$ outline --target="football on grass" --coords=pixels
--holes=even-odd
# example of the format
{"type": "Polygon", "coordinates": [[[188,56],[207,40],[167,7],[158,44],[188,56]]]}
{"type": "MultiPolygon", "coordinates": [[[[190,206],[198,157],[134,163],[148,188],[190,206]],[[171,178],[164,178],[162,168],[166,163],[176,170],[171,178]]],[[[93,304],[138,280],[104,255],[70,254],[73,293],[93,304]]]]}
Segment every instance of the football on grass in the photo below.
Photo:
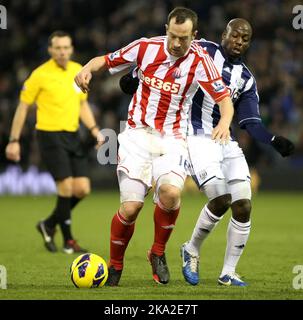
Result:
{"type": "Polygon", "coordinates": [[[108,270],[107,265],[104,259],[96,254],[91,253],[87,253],[79,256],[72,262],[70,269],[71,279],[74,285],[78,288],[95,288],[103,286],[107,280],[108,276],[108,270]]]}

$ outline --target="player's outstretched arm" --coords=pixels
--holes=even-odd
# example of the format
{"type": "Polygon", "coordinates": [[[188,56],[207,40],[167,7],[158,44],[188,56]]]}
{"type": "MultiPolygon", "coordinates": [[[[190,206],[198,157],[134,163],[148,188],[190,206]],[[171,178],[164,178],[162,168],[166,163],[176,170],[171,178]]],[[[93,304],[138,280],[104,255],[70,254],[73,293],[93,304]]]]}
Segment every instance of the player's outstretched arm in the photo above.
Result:
{"type": "Polygon", "coordinates": [[[289,156],[293,154],[295,150],[295,147],[293,143],[288,139],[282,136],[275,136],[268,131],[261,122],[256,122],[258,123],[246,123],[244,128],[252,138],[258,141],[266,144],[270,144],[275,150],[281,154],[281,156],[285,157],[289,156]]]}
{"type": "Polygon", "coordinates": [[[29,105],[23,102],[20,102],[17,108],[14,116],[10,134],[9,142],[7,146],[6,147],[6,155],[7,159],[17,162],[20,161],[21,154],[20,153],[20,143],[19,141],[21,133],[22,130],[25,122],[28,111],[29,105]]]}
{"type": "Polygon", "coordinates": [[[78,87],[85,93],[89,91],[89,84],[92,77],[92,73],[94,72],[101,71],[105,70],[107,68],[105,59],[104,55],[100,57],[96,57],[90,60],[81,70],[76,76],[74,80],[78,87]]]}
{"type": "Polygon", "coordinates": [[[228,143],[228,142],[230,138],[230,127],[232,120],[234,112],[234,110],[232,102],[229,96],[227,96],[217,103],[219,105],[221,117],[219,122],[217,126],[213,129],[212,135],[212,139],[217,141],[216,142],[224,143],[228,143]]]}

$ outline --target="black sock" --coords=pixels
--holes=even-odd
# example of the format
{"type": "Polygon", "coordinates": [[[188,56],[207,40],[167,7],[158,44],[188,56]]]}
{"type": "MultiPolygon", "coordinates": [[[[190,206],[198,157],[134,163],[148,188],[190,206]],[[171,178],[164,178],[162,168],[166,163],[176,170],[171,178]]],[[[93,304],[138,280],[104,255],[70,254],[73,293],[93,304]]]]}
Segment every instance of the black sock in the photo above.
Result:
{"type": "Polygon", "coordinates": [[[54,229],[56,227],[57,223],[58,223],[56,214],[55,209],[54,210],[50,216],[46,219],[45,218],[44,222],[47,228],[52,229],[54,229]]]}
{"type": "Polygon", "coordinates": [[[71,232],[71,198],[69,197],[63,197],[59,196],[58,198],[57,209],[57,216],[64,240],[64,243],[65,241],[73,239],[71,232]]]}
{"type": "Polygon", "coordinates": [[[72,211],[83,198],[80,198],[73,196],[69,199],[71,199],[70,202],[70,208],[72,211]]]}
{"type": "Polygon", "coordinates": [[[59,222],[58,219],[57,210],[59,202],[59,196],[57,196],[57,200],[56,205],[52,213],[49,217],[44,220],[44,222],[47,228],[52,229],[54,229],[59,222]]]}
{"type": "Polygon", "coordinates": [[[73,239],[71,232],[71,197],[63,197],[58,195],[56,207],[53,213],[45,222],[48,227],[50,223],[51,223],[56,220],[59,224],[61,229],[64,240],[64,243],[65,241],[73,239]]]}

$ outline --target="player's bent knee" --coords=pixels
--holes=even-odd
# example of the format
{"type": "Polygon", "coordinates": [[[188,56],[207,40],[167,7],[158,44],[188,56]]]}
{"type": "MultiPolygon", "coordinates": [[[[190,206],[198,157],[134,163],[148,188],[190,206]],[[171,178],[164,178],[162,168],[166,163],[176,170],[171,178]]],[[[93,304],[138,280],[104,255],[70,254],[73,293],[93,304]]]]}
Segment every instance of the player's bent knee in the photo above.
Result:
{"type": "Polygon", "coordinates": [[[181,191],[178,187],[167,184],[164,184],[159,187],[158,193],[158,197],[161,204],[165,209],[169,210],[173,210],[180,206],[180,203],[181,191]]]}
{"type": "Polygon", "coordinates": [[[75,177],[77,178],[73,178],[73,196],[74,196],[81,199],[88,195],[90,192],[90,180],[86,177],[75,177]]]}
{"type": "Polygon", "coordinates": [[[91,190],[89,183],[88,185],[80,186],[82,187],[77,187],[77,188],[73,190],[73,196],[74,196],[81,199],[85,197],[90,194],[91,190]]]}
{"type": "Polygon", "coordinates": [[[119,211],[121,215],[122,214],[125,219],[130,222],[135,221],[139,213],[143,207],[144,203],[143,202],[133,201],[129,201],[121,203],[121,204],[119,211]]]}
{"type": "Polygon", "coordinates": [[[180,202],[181,192],[184,185],[184,179],[179,175],[173,172],[170,172],[159,177],[157,181],[156,194],[155,192],[154,201],[156,203],[160,203],[161,207],[167,210],[174,210],[180,207],[180,202]]]}
{"type": "Polygon", "coordinates": [[[233,218],[238,221],[244,223],[249,221],[250,220],[251,206],[251,201],[248,199],[240,199],[242,200],[238,200],[232,203],[231,207],[232,209],[233,218]]]}
{"type": "Polygon", "coordinates": [[[227,194],[220,196],[210,201],[207,206],[208,206],[209,210],[217,216],[221,216],[228,210],[231,205],[231,196],[230,194],[227,194]]]}
{"type": "Polygon", "coordinates": [[[60,196],[65,197],[71,197],[73,193],[73,181],[71,177],[69,177],[67,178],[56,182],[57,188],[57,192],[60,196]]]}

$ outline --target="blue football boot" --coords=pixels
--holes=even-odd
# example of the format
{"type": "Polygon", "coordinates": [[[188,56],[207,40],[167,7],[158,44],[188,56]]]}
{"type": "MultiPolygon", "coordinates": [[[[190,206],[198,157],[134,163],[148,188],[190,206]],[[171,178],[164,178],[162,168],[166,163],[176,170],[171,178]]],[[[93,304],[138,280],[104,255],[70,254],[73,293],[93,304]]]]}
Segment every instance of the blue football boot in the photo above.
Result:
{"type": "Polygon", "coordinates": [[[185,247],[187,243],[184,243],[181,248],[182,267],[182,271],[184,278],[189,284],[193,285],[197,285],[199,282],[199,256],[193,254],[188,251],[187,251],[185,247]]]}
{"type": "Polygon", "coordinates": [[[230,286],[237,286],[244,287],[248,285],[247,283],[242,280],[241,279],[239,275],[235,273],[229,273],[224,275],[220,277],[219,276],[218,283],[219,285],[230,286]]]}

